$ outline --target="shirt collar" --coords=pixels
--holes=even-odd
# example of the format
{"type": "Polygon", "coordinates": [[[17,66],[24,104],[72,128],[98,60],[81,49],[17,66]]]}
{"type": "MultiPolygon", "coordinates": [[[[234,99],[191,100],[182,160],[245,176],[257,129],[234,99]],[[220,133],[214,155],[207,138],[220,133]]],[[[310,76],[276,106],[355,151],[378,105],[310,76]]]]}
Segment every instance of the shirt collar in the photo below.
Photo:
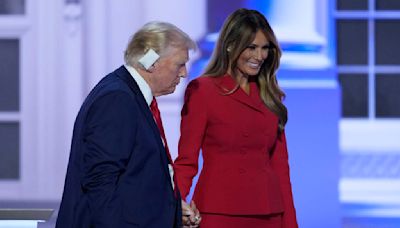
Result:
{"type": "Polygon", "coordinates": [[[138,84],[139,88],[145,99],[147,104],[150,106],[151,103],[153,99],[153,97],[150,86],[147,83],[144,79],[136,70],[136,69],[128,65],[124,65],[125,67],[136,82],[138,84]]]}

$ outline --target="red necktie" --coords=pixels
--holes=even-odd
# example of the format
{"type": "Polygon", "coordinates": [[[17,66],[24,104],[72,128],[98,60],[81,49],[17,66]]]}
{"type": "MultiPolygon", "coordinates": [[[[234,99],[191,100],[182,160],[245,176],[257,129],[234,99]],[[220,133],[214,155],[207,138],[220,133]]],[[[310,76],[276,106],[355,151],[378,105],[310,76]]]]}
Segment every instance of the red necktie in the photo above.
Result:
{"type": "MultiPolygon", "coordinates": [[[[164,142],[164,144],[168,159],[170,164],[173,166],[173,163],[172,158],[170,154],[163,126],[159,109],[158,108],[157,102],[154,96],[153,99],[150,105],[150,109],[152,113],[156,123],[160,132],[161,137],[164,142]]],[[[177,197],[177,188],[178,186],[175,177],[175,175],[173,175],[174,189],[175,197],[177,197]]]]}
{"type": "Polygon", "coordinates": [[[165,135],[165,134],[161,118],[160,111],[159,111],[156,99],[153,96],[153,99],[150,105],[150,109],[152,113],[158,128],[160,132],[161,137],[164,143],[165,148],[169,161],[169,162],[172,166],[173,163],[169,150],[165,135]]]}

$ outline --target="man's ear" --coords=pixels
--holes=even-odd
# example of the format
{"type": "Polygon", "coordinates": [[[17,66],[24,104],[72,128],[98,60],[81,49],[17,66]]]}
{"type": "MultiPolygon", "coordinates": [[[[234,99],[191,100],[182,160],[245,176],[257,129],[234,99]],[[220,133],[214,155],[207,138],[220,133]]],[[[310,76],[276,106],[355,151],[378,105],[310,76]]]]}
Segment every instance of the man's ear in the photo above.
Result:
{"type": "Polygon", "coordinates": [[[157,63],[155,63],[152,65],[147,69],[145,70],[151,73],[153,73],[155,69],[155,64],[157,63]]]}
{"type": "Polygon", "coordinates": [[[149,69],[154,66],[155,62],[161,57],[152,49],[149,49],[144,55],[144,56],[140,58],[138,62],[148,71],[151,72],[149,69]]]}

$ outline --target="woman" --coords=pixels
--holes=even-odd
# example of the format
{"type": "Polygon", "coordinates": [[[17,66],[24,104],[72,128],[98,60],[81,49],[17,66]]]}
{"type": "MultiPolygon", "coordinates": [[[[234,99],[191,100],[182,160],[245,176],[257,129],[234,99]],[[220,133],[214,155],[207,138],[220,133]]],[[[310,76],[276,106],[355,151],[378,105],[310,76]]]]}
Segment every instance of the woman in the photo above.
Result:
{"type": "Polygon", "coordinates": [[[276,78],[281,52],[275,36],[265,17],[255,10],[239,9],[227,18],[223,26],[212,57],[203,76],[191,81],[186,89],[184,106],[182,110],[181,133],[179,144],[179,154],[175,162],[175,172],[179,188],[183,198],[187,197],[194,177],[197,173],[199,152],[202,148],[204,163],[195,191],[193,199],[202,216],[201,228],[247,227],[290,228],[298,227],[294,208],[289,174],[288,159],[284,127],[287,121],[287,110],[282,101],[284,94],[279,88],[276,78]]]}

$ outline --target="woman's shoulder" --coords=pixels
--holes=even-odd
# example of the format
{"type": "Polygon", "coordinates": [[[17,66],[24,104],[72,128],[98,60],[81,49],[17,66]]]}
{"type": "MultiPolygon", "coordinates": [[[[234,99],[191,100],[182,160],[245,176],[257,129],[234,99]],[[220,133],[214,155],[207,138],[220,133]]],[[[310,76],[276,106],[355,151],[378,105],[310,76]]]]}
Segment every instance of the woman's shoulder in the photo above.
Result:
{"type": "Polygon", "coordinates": [[[192,80],[191,83],[193,82],[196,83],[207,84],[211,82],[212,82],[214,77],[209,76],[205,75],[202,75],[192,80]]]}
{"type": "Polygon", "coordinates": [[[211,89],[215,88],[215,85],[219,84],[220,81],[223,76],[212,76],[202,75],[192,80],[188,85],[188,87],[197,87],[203,89],[211,89]]]}

